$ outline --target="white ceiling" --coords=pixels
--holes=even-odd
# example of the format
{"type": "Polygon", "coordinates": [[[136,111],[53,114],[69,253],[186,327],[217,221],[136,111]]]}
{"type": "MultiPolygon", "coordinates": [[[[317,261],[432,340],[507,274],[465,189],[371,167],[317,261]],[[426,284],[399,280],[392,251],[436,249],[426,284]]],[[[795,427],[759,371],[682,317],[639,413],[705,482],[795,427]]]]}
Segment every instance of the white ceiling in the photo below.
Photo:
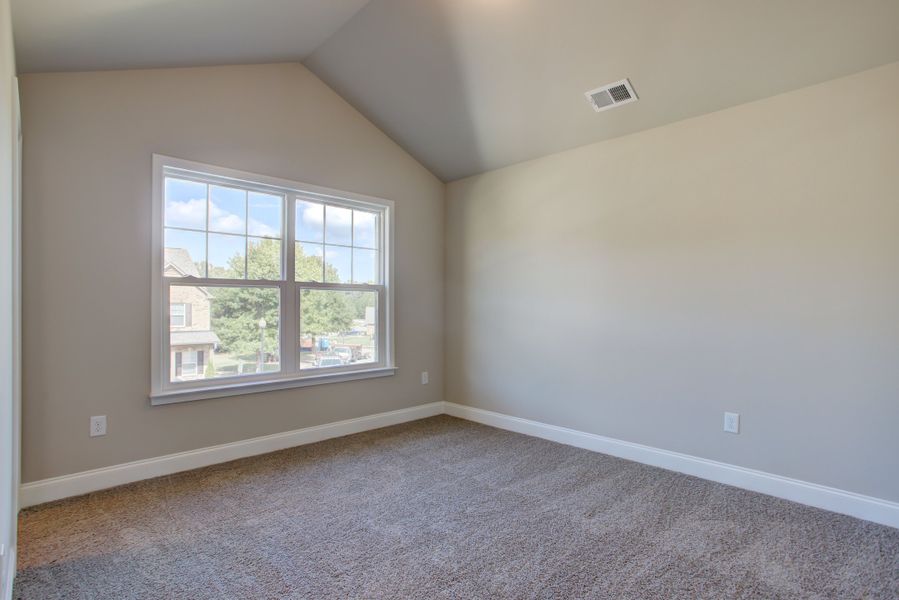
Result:
{"type": "Polygon", "coordinates": [[[449,180],[740,104],[899,60],[899,0],[374,0],[306,60],[306,65],[440,177],[449,180]],[[629,77],[641,101],[595,114],[582,92],[629,77]]]}
{"type": "Polygon", "coordinates": [[[14,31],[19,72],[129,68],[300,60],[443,180],[451,180],[570,148],[666,124],[899,60],[899,0],[370,0],[13,0],[14,31]],[[631,79],[641,101],[601,113],[592,111],[582,92],[627,77],[631,79]]]}
{"type": "Polygon", "coordinates": [[[301,60],[328,38],[366,4],[368,0],[11,0],[18,72],[64,71],[291,61],[301,60]]]}

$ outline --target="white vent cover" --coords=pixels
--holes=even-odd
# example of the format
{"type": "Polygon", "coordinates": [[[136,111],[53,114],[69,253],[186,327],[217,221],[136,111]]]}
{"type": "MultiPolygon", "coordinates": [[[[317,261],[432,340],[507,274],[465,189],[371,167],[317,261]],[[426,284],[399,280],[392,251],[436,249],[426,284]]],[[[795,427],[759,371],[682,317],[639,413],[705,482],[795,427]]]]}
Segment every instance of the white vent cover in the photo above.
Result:
{"type": "Polygon", "coordinates": [[[599,112],[622,105],[637,101],[638,97],[628,79],[623,80],[609,84],[593,90],[586,92],[585,95],[593,107],[596,112],[599,112]]]}

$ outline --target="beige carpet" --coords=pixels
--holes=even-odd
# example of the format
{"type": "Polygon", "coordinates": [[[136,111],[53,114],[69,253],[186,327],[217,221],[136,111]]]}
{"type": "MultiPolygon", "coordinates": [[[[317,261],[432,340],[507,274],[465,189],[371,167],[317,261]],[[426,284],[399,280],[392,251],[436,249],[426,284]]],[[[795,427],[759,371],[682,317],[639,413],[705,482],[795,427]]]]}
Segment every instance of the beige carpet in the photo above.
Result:
{"type": "Polygon", "coordinates": [[[594,453],[443,416],[144,482],[28,510],[20,518],[19,568],[13,597],[22,599],[455,598],[899,598],[899,531],[843,516],[594,453]]]}

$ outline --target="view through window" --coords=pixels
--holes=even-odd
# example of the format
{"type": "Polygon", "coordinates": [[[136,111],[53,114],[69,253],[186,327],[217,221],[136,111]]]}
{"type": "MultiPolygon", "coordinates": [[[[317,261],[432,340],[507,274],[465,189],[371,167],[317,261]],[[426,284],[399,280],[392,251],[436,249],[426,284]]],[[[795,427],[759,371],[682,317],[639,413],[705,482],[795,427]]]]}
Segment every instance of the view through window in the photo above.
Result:
{"type": "Polygon", "coordinates": [[[265,382],[328,373],[345,373],[386,365],[386,332],[385,230],[389,207],[372,201],[327,197],[299,189],[256,183],[174,167],[160,169],[162,262],[161,285],[166,318],[162,388],[187,388],[245,380],[265,382]]]}

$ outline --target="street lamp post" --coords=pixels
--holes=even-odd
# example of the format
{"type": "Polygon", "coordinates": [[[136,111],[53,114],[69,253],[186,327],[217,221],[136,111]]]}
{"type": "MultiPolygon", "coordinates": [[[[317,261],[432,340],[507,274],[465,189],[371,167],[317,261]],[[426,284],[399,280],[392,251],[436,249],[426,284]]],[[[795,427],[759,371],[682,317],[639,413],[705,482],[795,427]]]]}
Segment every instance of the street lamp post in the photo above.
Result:
{"type": "Polygon", "coordinates": [[[265,329],[267,324],[264,318],[260,318],[258,322],[258,326],[260,331],[260,345],[259,356],[257,364],[257,373],[262,373],[265,353],[265,329]]]}

